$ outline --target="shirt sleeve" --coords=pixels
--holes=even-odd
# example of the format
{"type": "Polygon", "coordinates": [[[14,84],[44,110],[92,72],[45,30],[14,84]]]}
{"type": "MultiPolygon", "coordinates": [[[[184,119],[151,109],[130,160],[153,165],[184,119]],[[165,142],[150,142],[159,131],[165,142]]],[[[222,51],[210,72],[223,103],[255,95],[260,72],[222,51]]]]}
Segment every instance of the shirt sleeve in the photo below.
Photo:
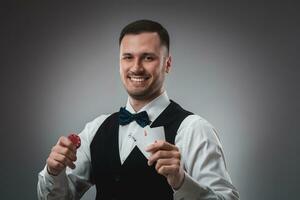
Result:
{"type": "Polygon", "coordinates": [[[204,200],[239,200],[239,195],[236,189],[232,184],[231,179],[226,168],[226,165],[221,144],[217,136],[215,129],[204,119],[197,115],[189,115],[182,123],[179,128],[175,141],[176,146],[180,149],[182,156],[182,165],[185,171],[185,178],[182,186],[178,190],[174,192],[174,200],[197,200],[199,199],[204,200]]]}
{"type": "Polygon", "coordinates": [[[91,122],[87,123],[84,129],[79,135],[81,139],[81,145],[77,152],[77,159],[75,162],[76,168],[72,170],[72,169],[68,167],[57,176],[50,175],[47,170],[47,166],[39,173],[38,177],[37,192],[39,200],[53,200],[51,199],[60,200],[60,199],[65,200],[71,199],[74,200],[80,199],[87,190],[93,185],[92,181],[91,170],[90,144],[99,127],[108,116],[109,115],[102,115],[91,122]]]}

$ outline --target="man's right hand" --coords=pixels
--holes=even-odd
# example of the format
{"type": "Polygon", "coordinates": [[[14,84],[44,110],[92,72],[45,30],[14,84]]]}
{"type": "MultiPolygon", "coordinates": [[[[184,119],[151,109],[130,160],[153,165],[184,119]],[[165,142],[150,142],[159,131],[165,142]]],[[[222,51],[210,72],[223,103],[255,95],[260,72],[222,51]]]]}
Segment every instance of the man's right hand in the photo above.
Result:
{"type": "Polygon", "coordinates": [[[76,148],[74,144],[66,137],[62,136],[63,137],[60,137],[57,143],[52,149],[50,154],[47,160],[47,167],[48,173],[55,176],[57,175],[67,167],[67,166],[74,170],[76,164],[72,163],[77,160],[76,153],[76,148]]]}

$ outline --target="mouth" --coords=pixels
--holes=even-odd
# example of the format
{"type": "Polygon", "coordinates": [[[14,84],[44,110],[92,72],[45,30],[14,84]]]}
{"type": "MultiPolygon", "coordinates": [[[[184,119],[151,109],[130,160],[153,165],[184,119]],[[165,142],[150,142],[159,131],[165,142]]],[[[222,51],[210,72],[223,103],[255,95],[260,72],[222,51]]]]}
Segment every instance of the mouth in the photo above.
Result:
{"type": "Polygon", "coordinates": [[[142,83],[146,81],[151,77],[147,76],[128,76],[128,77],[132,82],[137,83],[142,83]]]}

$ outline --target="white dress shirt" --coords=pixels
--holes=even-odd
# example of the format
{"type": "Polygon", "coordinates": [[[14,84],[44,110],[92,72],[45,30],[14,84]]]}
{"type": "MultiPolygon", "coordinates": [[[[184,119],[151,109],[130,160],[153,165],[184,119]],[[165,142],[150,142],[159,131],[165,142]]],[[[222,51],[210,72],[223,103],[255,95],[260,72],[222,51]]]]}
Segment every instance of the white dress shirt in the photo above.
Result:
{"type": "MultiPolygon", "coordinates": [[[[232,184],[230,177],[227,171],[221,144],[217,136],[215,129],[205,120],[197,115],[190,115],[182,121],[175,138],[175,144],[180,150],[183,168],[185,172],[185,178],[182,186],[178,190],[174,191],[174,200],[210,200],[214,199],[239,200],[238,192],[232,184]]],[[[55,176],[49,174],[46,167],[39,173],[37,190],[39,199],[80,199],[85,192],[92,186],[91,167],[90,144],[99,127],[109,115],[102,115],[88,123],[80,134],[81,142],[81,146],[77,151],[76,168],[73,170],[67,167],[66,170],[55,176]]],[[[127,125],[119,127],[119,150],[122,165],[130,153],[136,145],[134,138],[138,133],[142,133],[142,128],[134,121],[127,125]]],[[[142,108],[139,112],[148,111],[149,119],[153,122],[169,104],[170,102],[166,92],[164,93],[142,108]]],[[[132,113],[136,113],[127,99],[126,109],[132,113]]]]}

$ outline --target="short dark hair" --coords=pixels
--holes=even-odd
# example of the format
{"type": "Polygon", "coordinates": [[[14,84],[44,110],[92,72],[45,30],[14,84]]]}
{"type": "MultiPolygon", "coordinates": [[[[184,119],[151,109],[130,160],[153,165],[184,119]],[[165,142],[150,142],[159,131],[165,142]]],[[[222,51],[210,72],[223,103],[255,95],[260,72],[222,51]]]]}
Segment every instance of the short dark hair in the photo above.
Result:
{"type": "Polygon", "coordinates": [[[125,26],[122,30],[120,34],[119,41],[119,45],[120,45],[122,40],[125,35],[130,34],[138,34],[146,32],[154,32],[158,34],[160,39],[161,44],[166,46],[169,53],[169,48],[170,42],[169,35],[166,29],[159,23],[154,21],[144,19],[142,20],[138,20],[131,23],[125,26]]]}

